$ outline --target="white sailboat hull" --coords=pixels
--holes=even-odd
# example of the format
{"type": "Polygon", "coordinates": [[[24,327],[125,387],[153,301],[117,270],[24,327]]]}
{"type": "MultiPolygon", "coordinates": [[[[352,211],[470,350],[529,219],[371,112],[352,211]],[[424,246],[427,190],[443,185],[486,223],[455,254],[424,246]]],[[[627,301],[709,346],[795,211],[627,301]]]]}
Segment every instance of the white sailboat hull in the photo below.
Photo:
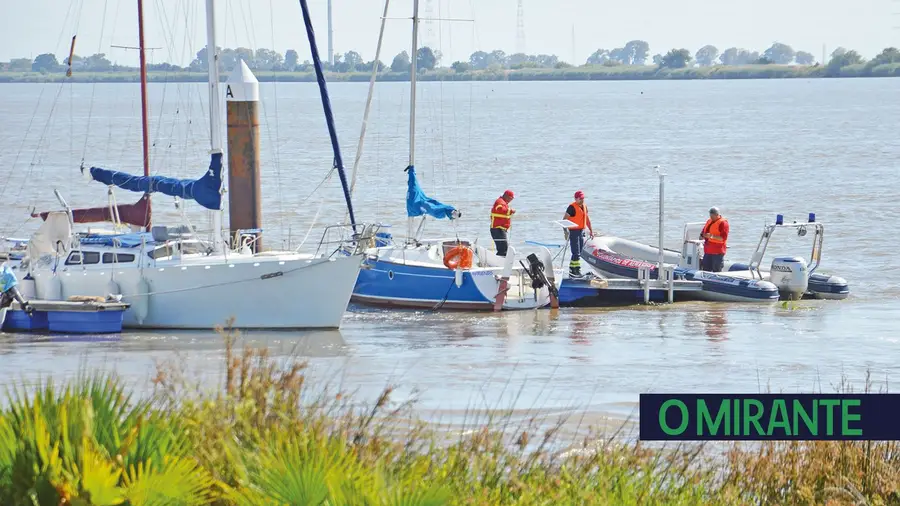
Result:
{"type": "Polygon", "coordinates": [[[211,329],[225,324],[229,318],[234,318],[234,327],[248,329],[338,328],[349,303],[362,259],[361,255],[347,256],[336,255],[332,258],[287,258],[281,259],[245,257],[219,262],[118,269],[114,273],[109,269],[71,269],[56,273],[41,269],[33,273],[38,299],[65,299],[72,295],[106,296],[115,288],[131,306],[125,313],[123,325],[128,328],[211,329]]]}

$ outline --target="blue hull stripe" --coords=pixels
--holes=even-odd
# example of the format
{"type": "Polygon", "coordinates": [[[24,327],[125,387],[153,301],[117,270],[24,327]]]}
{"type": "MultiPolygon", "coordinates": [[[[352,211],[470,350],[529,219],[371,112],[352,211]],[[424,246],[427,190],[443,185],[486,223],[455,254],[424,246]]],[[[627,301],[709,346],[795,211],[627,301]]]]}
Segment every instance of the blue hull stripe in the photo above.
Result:
{"type": "Polygon", "coordinates": [[[424,305],[443,303],[451,305],[489,305],[493,303],[478,290],[470,272],[463,272],[461,287],[456,286],[454,271],[441,267],[414,266],[378,260],[367,260],[364,267],[360,272],[353,294],[355,300],[362,302],[381,303],[393,305],[404,305],[412,307],[420,307],[424,305]]]}

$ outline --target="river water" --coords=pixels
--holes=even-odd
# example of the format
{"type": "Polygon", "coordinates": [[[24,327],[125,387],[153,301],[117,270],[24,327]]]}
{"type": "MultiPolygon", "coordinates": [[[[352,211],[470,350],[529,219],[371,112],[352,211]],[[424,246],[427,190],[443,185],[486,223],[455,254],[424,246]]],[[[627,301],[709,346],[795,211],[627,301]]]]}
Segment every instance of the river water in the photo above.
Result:
{"type": "MultiPolygon", "coordinates": [[[[657,164],[667,172],[665,245],[679,249],[683,223],[705,220],[707,208],[716,204],[731,223],[730,259],[748,259],[765,223],[779,213],[799,221],[812,211],[826,227],[822,271],[838,274],[851,283],[852,297],[844,301],[802,301],[793,307],[698,303],[616,309],[568,309],[492,314],[385,311],[351,307],[339,332],[247,333],[246,340],[269,346],[276,355],[305,357],[322,384],[337,383],[371,400],[387,384],[395,385],[398,400],[417,395],[423,416],[461,416],[467,408],[633,415],[640,392],[832,392],[843,379],[860,388],[868,371],[879,389],[897,378],[900,272],[898,235],[891,229],[900,195],[899,79],[650,82],[421,83],[418,100],[416,166],[425,192],[463,211],[458,225],[430,223],[427,236],[462,234],[486,240],[489,204],[508,187],[516,192],[513,244],[534,240],[562,243],[561,233],[554,225],[578,188],[585,191],[596,231],[653,243],[657,236],[657,164]]],[[[80,163],[140,172],[140,87],[130,84],[0,86],[0,194],[6,207],[0,218],[1,234],[25,238],[38,224],[26,218],[32,209],[58,208],[52,189],[57,188],[74,207],[106,203],[106,188],[80,178],[80,163]]],[[[345,209],[337,175],[322,183],[333,161],[318,91],[313,83],[261,84],[264,216],[268,246],[315,247],[325,223],[342,221],[345,209]]],[[[180,356],[188,369],[210,384],[221,377],[223,342],[213,333],[153,332],[80,340],[0,335],[0,384],[46,376],[67,377],[84,368],[115,370],[139,387],[148,386],[157,361],[180,356]]],[[[408,84],[377,84],[354,200],[357,220],[400,224],[398,235],[405,233],[405,168],[408,162],[408,84]]],[[[199,177],[208,162],[209,122],[203,84],[150,85],[150,124],[152,171],[179,177],[199,177]]],[[[368,88],[362,83],[334,83],[329,86],[346,168],[352,167],[368,88]]],[[[809,255],[809,238],[776,237],[770,252],[809,255]]],[[[154,197],[155,221],[176,223],[182,214],[168,197],[154,197]]],[[[185,217],[205,227],[209,216],[189,205],[185,217]]],[[[138,197],[116,192],[120,204],[138,197]]]]}

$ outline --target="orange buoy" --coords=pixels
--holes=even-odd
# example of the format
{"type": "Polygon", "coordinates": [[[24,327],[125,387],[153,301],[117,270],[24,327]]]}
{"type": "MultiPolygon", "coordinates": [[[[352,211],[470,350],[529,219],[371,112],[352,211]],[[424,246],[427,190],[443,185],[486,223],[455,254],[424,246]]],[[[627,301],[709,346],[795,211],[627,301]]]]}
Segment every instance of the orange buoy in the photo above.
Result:
{"type": "Polygon", "coordinates": [[[471,248],[461,245],[457,245],[449,251],[447,253],[444,257],[443,264],[449,269],[454,270],[458,268],[465,269],[471,268],[473,263],[473,252],[471,248]]]}

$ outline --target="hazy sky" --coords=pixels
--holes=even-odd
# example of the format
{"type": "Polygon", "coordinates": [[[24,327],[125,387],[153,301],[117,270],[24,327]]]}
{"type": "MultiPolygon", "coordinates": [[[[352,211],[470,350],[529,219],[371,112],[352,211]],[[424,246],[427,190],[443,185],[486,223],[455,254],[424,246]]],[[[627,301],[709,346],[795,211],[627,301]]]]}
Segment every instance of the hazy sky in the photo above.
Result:
{"type": "MultiPolygon", "coordinates": [[[[638,0],[613,2],[606,0],[524,0],[525,52],[555,54],[565,61],[581,63],[597,48],[613,49],[634,38],[648,41],[652,55],[676,47],[693,51],[708,43],[723,49],[734,46],[761,51],[777,40],[821,58],[824,43],[829,53],[838,46],[856,49],[869,59],[886,46],[900,46],[900,0],[638,0]]],[[[73,34],[77,33],[76,54],[86,55],[101,51],[120,64],[137,64],[137,52],[109,47],[113,45],[137,46],[136,0],[5,0],[3,7],[4,28],[0,32],[0,61],[52,52],[62,61],[73,34]]],[[[422,23],[422,43],[442,50],[445,64],[467,57],[474,50],[502,49],[511,54],[517,50],[517,0],[420,0],[420,16],[436,17],[474,19],[468,21],[422,23]]],[[[282,53],[290,47],[299,51],[301,61],[310,57],[298,1],[294,0],[217,0],[218,45],[228,47],[273,48],[282,53]]],[[[160,47],[150,55],[155,62],[188,63],[206,42],[204,0],[144,0],[147,47],[160,47]]],[[[374,56],[384,0],[333,0],[335,52],[358,50],[367,61],[374,56]]],[[[395,54],[410,47],[411,23],[407,20],[388,20],[381,60],[389,63],[395,54]]],[[[309,0],[321,53],[327,52],[326,0],[309,0]]],[[[389,17],[411,17],[412,0],[391,0],[389,17]]]]}

